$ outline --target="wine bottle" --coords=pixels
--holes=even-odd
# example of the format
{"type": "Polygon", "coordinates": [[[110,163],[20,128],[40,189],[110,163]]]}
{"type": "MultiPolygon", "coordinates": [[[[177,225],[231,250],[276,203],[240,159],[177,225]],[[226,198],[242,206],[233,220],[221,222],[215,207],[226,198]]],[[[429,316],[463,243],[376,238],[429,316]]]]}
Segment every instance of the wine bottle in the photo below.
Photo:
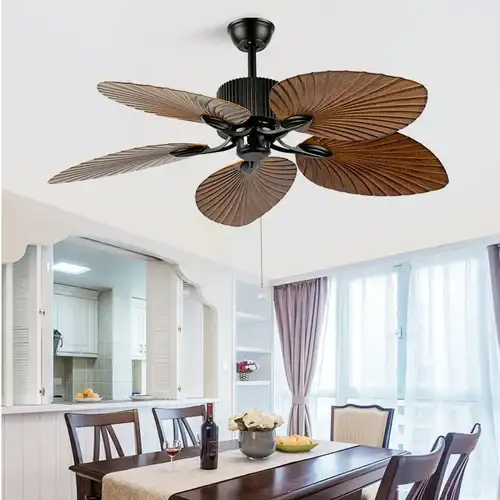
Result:
{"type": "Polygon", "coordinates": [[[201,469],[208,470],[218,469],[218,427],[213,418],[213,403],[207,403],[207,411],[206,418],[201,427],[201,444],[200,465],[201,469]]]}

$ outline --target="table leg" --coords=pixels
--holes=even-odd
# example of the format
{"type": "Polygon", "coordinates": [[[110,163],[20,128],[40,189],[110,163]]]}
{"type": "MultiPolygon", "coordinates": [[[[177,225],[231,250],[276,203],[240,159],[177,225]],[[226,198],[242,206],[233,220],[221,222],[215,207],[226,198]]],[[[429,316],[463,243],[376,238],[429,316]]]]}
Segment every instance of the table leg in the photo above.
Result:
{"type": "Polygon", "coordinates": [[[78,500],[101,500],[101,485],[89,479],[85,478],[78,478],[80,479],[78,488],[77,495],[78,500]]]}

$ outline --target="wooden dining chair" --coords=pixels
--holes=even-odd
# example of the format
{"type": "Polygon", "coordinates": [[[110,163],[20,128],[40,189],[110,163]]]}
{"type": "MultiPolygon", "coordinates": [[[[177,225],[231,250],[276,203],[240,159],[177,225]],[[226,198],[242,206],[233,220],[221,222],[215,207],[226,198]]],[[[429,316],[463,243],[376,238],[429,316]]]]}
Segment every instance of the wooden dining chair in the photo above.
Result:
{"type": "Polygon", "coordinates": [[[398,486],[413,484],[405,500],[425,500],[425,490],[432,476],[437,468],[445,447],[445,440],[441,435],[436,441],[430,453],[423,455],[401,455],[392,457],[389,462],[374,500],[398,500],[398,486]]]}
{"type": "Polygon", "coordinates": [[[342,406],[332,406],[331,411],[331,429],[330,436],[332,441],[336,441],[367,446],[380,447],[388,448],[394,414],[394,408],[384,408],[377,405],[365,406],[361,406],[353,404],[347,404],[342,406]]]}
{"type": "Polygon", "coordinates": [[[429,482],[425,490],[425,500],[458,500],[460,496],[460,492],[463,479],[470,455],[477,445],[481,432],[481,425],[476,423],[469,434],[457,433],[448,433],[445,438],[445,444],[444,451],[435,473],[429,482]],[[446,482],[444,487],[440,493],[441,488],[451,456],[459,456],[446,482]]]}
{"type": "Polygon", "coordinates": [[[171,421],[173,429],[173,439],[181,441],[184,448],[198,445],[198,441],[187,419],[194,417],[201,417],[203,420],[205,416],[205,406],[202,405],[183,408],[153,408],[153,413],[157,429],[161,449],[164,450],[167,439],[164,422],[171,421]]]}
{"type": "MultiPolygon", "coordinates": [[[[116,453],[120,458],[125,456],[123,449],[113,428],[114,425],[132,423],[134,427],[135,443],[135,450],[136,454],[142,454],[142,446],[138,413],[136,409],[131,410],[107,413],[88,414],[68,413],[65,414],[65,419],[68,430],[73,457],[75,465],[85,462],[82,455],[80,442],[77,431],[78,428],[83,428],[94,427],[94,433],[92,461],[99,461],[101,453],[101,437],[104,451],[105,459],[109,459],[113,458],[111,443],[113,443],[116,453]]],[[[78,500],[92,500],[100,498],[100,496],[86,496],[82,489],[82,485],[77,475],[77,496],[78,500]]]]}

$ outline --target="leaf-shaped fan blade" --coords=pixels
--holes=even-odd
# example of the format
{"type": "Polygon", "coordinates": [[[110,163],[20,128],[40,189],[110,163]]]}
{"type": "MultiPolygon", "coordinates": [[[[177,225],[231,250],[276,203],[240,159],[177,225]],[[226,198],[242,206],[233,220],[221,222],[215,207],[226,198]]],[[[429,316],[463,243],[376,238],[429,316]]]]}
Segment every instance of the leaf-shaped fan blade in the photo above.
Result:
{"type": "Polygon", "coordinates": [[[297,164],[302,173],[312,182],[326,188],[348,193],[364,195],[385,196],[412,195],[442,189],[448,184],[448,175],[438,159],[432,152],[416,141],[399,133],[389,136],[381,139],[359,142],[339,142],[314,137],[305,142],[326,147],[333,152],[333,157],[318,159],[297,155],[297,164]]]}
{"type": "Polygon", "coordinates": [[[270,98],[271,109],[280,120],[299,115],[313,116],[313,122],[306,132],[321,137],[337,140],[351,141],[368,140],[384,137],[410,124],[422,113],[427,101],[427,92],[424,86],[416,82],[397,77],[363,72],[341,71],[326,71],[295,76],[280,82],[271,89],[270,98]]]}
{"type": "Polygon", "coordinates": [[[249,110],[234,103],[185,91],[140,84],[121,82],[102,82],[97,85],[99,92],[111,99],[136,109],[155,114],[161,116],[195,122],[200,122],[203,115],[215,116],[231,124],[238,125],[244,123],[251,115],[249,110]]]}
{"type": "Polygon", "coordinates": [[[200,184],[196,192],[196,203],[200,211],[208,218],[218,223],[231,226],[243,226],[251,223],[261,217],[278,203],[286,194],[294,182],[297,169],[294,163],[284,158],[278,157],[269,157],[261,161],[260,166],[251,166],[246,162],[238,162],[219,170],[211,175],[200,184]]]}
{"type": "Polygon", "coordinates": [[[87,161],[67,169],[59,173],[49,180],[49,184],[66,183],[80,181],[136,171],[163,165],[184,159],[186,156],[178,157],[171,153],[193,149],[193,155],[202,153],[209,147],[206,145],[202,145],[187,143],[173,143],[162,145],[153,145],[121,151],[87,161]]]}

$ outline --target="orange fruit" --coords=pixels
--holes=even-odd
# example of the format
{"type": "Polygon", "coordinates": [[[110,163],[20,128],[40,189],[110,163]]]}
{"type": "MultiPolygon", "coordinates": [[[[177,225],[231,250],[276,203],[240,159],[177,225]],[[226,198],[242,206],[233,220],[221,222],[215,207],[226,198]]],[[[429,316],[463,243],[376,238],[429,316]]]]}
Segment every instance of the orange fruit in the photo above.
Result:
{"type": "Polygon", "coordinates": [[[80,399],[84,398],[84,395],[81,393],[77,393],[75,396],[76,399],[80,399]]]}

